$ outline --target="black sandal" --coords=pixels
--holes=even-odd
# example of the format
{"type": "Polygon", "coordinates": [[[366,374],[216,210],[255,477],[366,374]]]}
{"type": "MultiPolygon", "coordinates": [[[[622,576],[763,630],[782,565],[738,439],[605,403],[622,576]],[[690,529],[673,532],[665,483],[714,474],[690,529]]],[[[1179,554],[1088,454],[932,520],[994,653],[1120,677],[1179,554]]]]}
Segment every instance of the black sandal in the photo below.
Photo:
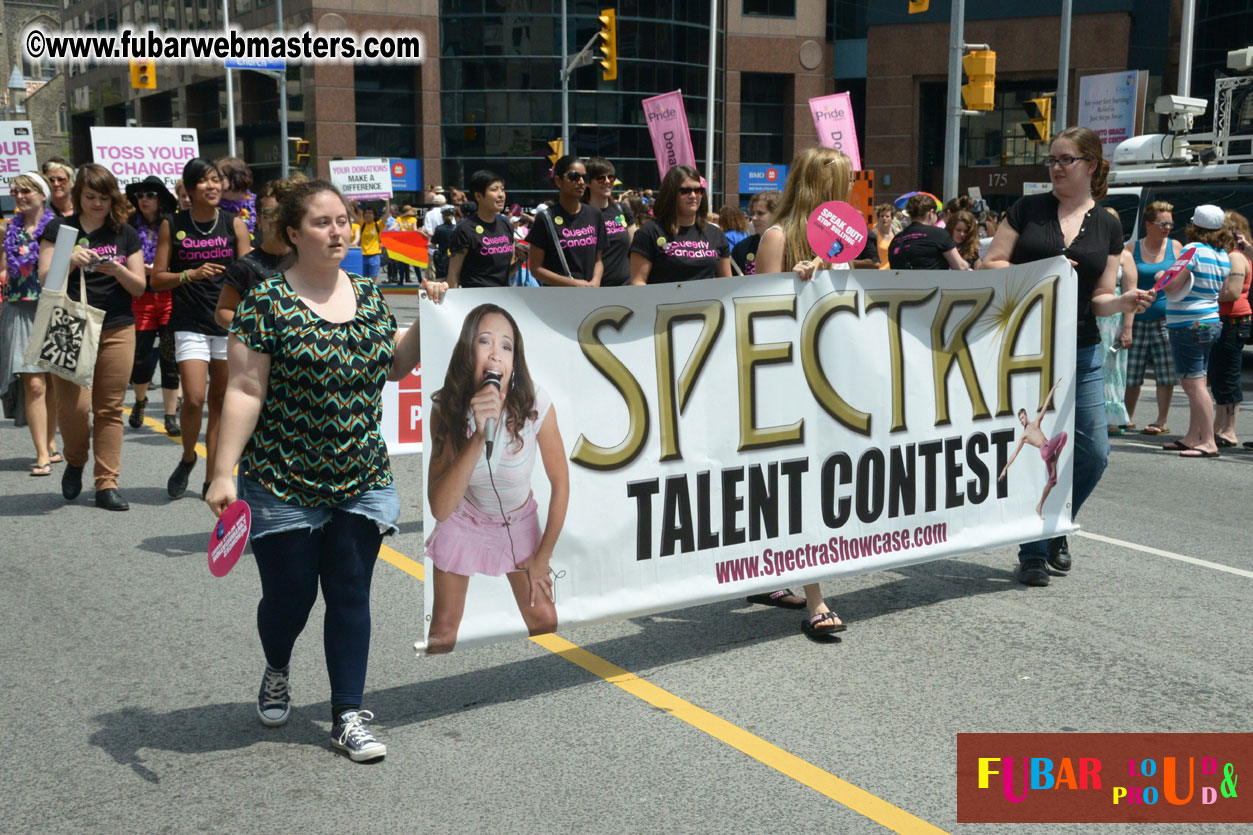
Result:
{"type": "Polygon", "coordinates": [[[834,626],[819,630],[816,625],[830,618],[839,618],[834,611],[829,611],[812,615],[808,618],[802,621],[802,632],[812,640],[822,642],[830,640],[837,642],[840,640],[834,634],[847,630],[847,624],[842,622],[834,626]]]}
{"type": "Polygon", "coordinates": [[[799,597],[790,589],[785,589],[765,594],[750,595],[745,599],[748,603],[772,606],[787,609],[798,610],[806,608],[806,603],[802,600],[798,602],[788,602],[782,599],[788,597],[799,597]]]}

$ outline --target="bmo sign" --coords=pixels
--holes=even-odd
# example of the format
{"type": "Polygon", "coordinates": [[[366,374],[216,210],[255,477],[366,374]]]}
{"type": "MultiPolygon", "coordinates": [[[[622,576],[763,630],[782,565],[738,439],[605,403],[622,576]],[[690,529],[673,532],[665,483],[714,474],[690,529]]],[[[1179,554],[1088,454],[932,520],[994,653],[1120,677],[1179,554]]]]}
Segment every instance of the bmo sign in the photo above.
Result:
{"type": "Polygon", "coordinates": [[[420,160],[413,158],[390,158],[389,163],[393,192],[407,191],[416,192],[421,190],[422,172],[422,164],[420,160]]]}
{"type": "Polygon", "coordinates": [[[782,190],[790,166],[779,164],[749,164],[741,163],[739,167],[739,194],[753,194],[770,190],[782,190]]]}

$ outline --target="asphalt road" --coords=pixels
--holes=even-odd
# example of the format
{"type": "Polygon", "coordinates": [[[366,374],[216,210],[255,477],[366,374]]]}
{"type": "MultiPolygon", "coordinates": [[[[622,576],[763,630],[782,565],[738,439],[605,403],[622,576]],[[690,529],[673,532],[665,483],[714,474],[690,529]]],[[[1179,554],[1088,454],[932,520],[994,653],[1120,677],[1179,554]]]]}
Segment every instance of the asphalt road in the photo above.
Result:
{"type": "MultiPolygon", "coordinates": [[[[1241,574],[1082,536],[1072,537],[1075,571],[1038,590],[1014,582],[1010,548],[826,584],[827,600],[851,625],[840,645],[819,645],[800,636],[798,613],[729,602],[561,633],[568,645],[521,641],[417,660],[411,646],[420,635],[422,584],[409,572],[422,555],[420,458],[395,460],[404,509],[401,533],[375,572],[373,637],[366,701],[390,755],[379,764],[355,765],[329,747],[330,714],[317,606],[293,661],[294,717],[281,730],[260,727],[253,706],[263,662],[254,624],[259,580],[247,556],[226,579],[211,579],[204,561],[211,516],[194,493],[172,502],[163,489],[179,448],[153,428],[126,431],[121,488],[133,510],[115,515],[92,507],[90,487],[68,507],[59,494],[59,478],[30,479],[30,435],[6,422],[0,425],[0,601],[8,726],[0,756],[8,789],[0,800],[0,829],[12,832],[710,832],[813,832],[1096,833],[1180,831],[1163,825],[958,825],[955,795],[956,734],[963,732],[1248,731],[1253,704],[1253,632],[1248,626],[1253,583],[1248,514],[1253,453],[1241,450],[1214,461],[1183,461],[1139,436],[1117,437],[1107,475],[1079,518],[1085,532],[1237,569],[1241,574]]],[[[1187,829],[1207,833],[1248,832],[1234,823],[1187,829]]],[[[1177,397],[1171,425],[1186,426],[1185,403],[1177,397]]],[[[1253,414],[1241,418],[1253,439],[1253,414]]]]}

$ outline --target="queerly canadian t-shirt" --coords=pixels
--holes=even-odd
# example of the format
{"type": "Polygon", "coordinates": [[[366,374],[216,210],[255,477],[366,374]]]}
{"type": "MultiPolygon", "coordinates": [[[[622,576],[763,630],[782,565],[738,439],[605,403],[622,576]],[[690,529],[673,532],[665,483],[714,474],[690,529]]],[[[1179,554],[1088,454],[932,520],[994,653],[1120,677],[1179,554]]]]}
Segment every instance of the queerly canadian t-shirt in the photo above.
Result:
{"type": "MultiPolygon", "coordinates": [[[[179,212],[169,221],[171,250],[169,271],[176,273],[197,268],[208,262],[214,262],[226,267],[236,259],[236,241],[233,224],[234,215],[224,210],[218,210],[216,223],[206,231],[196,225],[189,212],[179,212]]],[[[226,336],[226,331],[215,323],[214,315],[221,291],[225,283],[225,273],[219,273],[213,277],[182,283],[172,289],[172,312],[170,324],[174,331],[187,331],[212,336],[226,336]]]]}
{"type": "Polygon", "coordinates": [[[712,224],[681,226],[675,236],[669,236],[657,221],[653,220],[644,224],[637,232],[631,247],[631,253],[640,253],[653,264],[647,280],[651,284],[697,280],[716,277],[719,259],[730,256],[730,247],[723,232],[712,224]]]}
{"type": "Polygon", "coordinates": [[[1075,238],[1066,247],[1058,218],[1058,201],[1053,192],[1025,196],[1012,205],[1007,215],[1007,221],[1018,234],[1010,261],[1016,265],[1061,255],[1075,261],[1079,292],[1077,308],[1078,317],[1077,347],[1086,347],[1100,343],[1100,333],[1091,309],[1091,297],[1111,255],[1119,255],[1123,248],[1121,222],[1098,204],[1088,211],[1075,238]]]}
{"type": "MultiPolygon", "coordinates": [[[[603,215],[600,209],[583,203],[575,214],[567,213],[559,203],[543,212],[552,220],[573,279],[592,280],[597,254],[604,250],[607,234],[603,215]]],[[[541,248],[546,256],[542,267],[560,275],[564,273],[548,222],[542,215],[538,215],[526,240],[533,246],[541,248]]]]}
{"type": "Polygon", "coordinates": [[[622,202],[612,201],[602,210],[605,225],[607,240],[602,258],[603,264],[602,286],[620,286],[628,283],[630,275],[628,251],[631,239],[627,229],[636,222],[629,209],[622,202]]]}
{"type": "Polygon", "coordinates": [[[462,220],[453,231],[449,251],[451,255],[464,254],[458,281],[461,287],[478,287],[507,286],[514,250],[512,225],[508,219],[498,214],[490,223],[483,221],[481,217],[475,216],[462,220]]]}
{"type": "Polygon", "coordinates": [[[894,237],[889,247],[889,264],[892,269],[902,270],[945,270],[951,268],[943,254],[957,246],[950,235],[936,226],[914,221],[894,237]]]}
{"type": "MultiPolygon", "coordinates": [[[[76,242],[78,246],[95,251],[102,259],[124,263],[129,255],[141,249],[141,243],[135,229],[124,223],[118,231],[111,230],[106,223],[89,234],[82,232],[82,218],[77,214],[67,217],[58,217],[47,223],[40,240],[54,245],[62,224],[80,230],[76,242]]],[[[132,297],[114,276],[88,268],[83,275],[87,293],[87,304],[105,311],[101,329],[109,329],[134,324],[135,320],[132,309],[132,297]]],[[[70,300],[79,301],[80,268],[76,267],[69,272],[64,288],[70,300]]]]}

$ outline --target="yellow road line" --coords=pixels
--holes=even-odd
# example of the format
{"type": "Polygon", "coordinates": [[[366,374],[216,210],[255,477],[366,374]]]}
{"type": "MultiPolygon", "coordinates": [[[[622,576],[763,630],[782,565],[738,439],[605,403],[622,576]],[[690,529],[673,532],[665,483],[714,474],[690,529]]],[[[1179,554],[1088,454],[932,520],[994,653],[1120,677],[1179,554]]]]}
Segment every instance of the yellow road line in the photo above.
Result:
{"type": "MultiPolygon", "coordinates": [[[[164,424],[146,415],[143,418],[144,425],[176,443],[181,443],[181,437],[169,436],[165,430],[164,424]]],[[[198,455],[203,458],[207,458],[207,451],[203,443],[196,443],[195,450],[198,455]]],[[[124,407],[123,411],[128,417],[131,413],[131,407],[124,407]]]]}
{"type": "MultiPolygon", "coordinates": [[[[900,835],[948,835],[945,831],[739,727],[663,689],[555,634],[532,637],[531,641],[571,663],[751,757],[771,768],[900,835]]],[[[379,557],[420,581],[424,581],[424,565],[384,544],[380,550],[379,557]]],[[[163,425],[145,416],[145,423],[164,434],[163,425]]],[[[203,446],[198,444],[197,452],[204,457],[203,446]]]]}

